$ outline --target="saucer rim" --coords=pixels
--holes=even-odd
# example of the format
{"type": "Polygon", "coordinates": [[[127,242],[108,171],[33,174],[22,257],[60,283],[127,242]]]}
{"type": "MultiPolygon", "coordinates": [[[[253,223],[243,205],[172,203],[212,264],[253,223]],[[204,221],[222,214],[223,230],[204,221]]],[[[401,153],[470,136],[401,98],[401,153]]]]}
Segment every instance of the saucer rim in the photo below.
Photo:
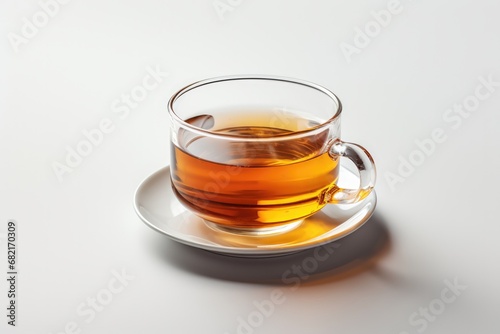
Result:
{"type": "MultiPolygon", "coordinates": [[[[157,170],[146,177],[139,183],[134,193],[133,203],[135,212],[142,221],[144,223],[153,230],[162,234],[175,241],[188,246],[223,255],[241,257],[267,257],[287,255],[299,252],[333,242],[345,237],[354,232],[366,223],[370,219],[374,212],[377,205],[377,196],[374,188],[369,195],[361,201],[353,204],[342,204],[348,206],[353,206],[365,202],[370,201],[372,205],[368,212],[349,230],[347,230],[343,233],[322,239],[315,243],[310,243],[293,247],[275,249],[269,248],[247,248],[213,244],[213,245],[197,243],[195,241],[184,239],[169,233],[144,217],[139,206],[139,193],[151,180],[160,174],[164,173],[168,173],[170,169],[170,164],[157,170]]],[[[367,206],[363,206],[360,210],[356,211],[351,217],[367,206]]],[[[343,222],[340,226],[346,222],[343,222]]]]}

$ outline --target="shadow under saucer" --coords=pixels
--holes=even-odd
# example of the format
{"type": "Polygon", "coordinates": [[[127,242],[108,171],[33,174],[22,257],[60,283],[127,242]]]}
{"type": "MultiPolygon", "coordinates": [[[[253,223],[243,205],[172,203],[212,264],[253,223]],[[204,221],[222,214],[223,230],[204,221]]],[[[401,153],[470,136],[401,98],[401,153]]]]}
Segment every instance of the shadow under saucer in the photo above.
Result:
{"type": "Polygon", "coordinates": [[[149,240],[145,243],[150,246],[153,253],[169,264],[192,273],[223,280],[282,285],[290,284],[292,278],[298,279],[302,278],[310,281],[328,278],[328,281],[349,277],[369,269],[384,255],[390,250],[391,239],[388,229],[382,217],[376,211],[371,218],[362,226],[350,234],[333,242],[320,244],[313,248],[291,254],[282,255],[277,257],[251,258],[236,257],[215,253],[181,244],[156,233],[147,233],[149,240]]]}

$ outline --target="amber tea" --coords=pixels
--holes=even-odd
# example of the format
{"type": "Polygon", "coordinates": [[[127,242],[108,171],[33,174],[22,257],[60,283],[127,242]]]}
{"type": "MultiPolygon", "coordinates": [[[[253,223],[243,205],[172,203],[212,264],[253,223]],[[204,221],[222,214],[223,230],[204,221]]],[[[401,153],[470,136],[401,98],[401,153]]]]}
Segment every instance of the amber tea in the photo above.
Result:
{"type": "Polygon", "coordinates": [[[217,134],[227,134],[232,136],[231,141],[223,141],[206,136],[195,135],[189,132],[180,130],[177,135],[177,142],[172,144],[172,183],[177,196],[189,209],[206,220],[232,228],[254,228],[270,227],[299,220],[316,212],[325,205],[324,193],[335,185],[338,175],[338,158],[328,155],[329,133],[328,129],[312,135],[294,137],[289,135],[299,131],[310,129],[319,124],[318,120],[308,119],[301,115],[281,111],[276,118],[276,111],[254,111],[226,112],[208,115],[201,115],[184,121],[217,134]]]}

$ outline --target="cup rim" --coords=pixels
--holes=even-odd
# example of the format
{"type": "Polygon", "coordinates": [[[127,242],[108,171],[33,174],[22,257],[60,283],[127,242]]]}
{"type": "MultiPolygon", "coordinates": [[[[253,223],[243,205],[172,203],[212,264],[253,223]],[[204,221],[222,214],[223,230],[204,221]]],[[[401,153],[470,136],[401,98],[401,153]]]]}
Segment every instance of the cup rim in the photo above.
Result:
{"type": "Polygon", "coordinates": [[[168,111],[170,116],[183,127],[188,129],[193,132],[200,135],[224,139],[230,138],[245,141],[270,141],[280,139],[292,139],[295,137],[301,137],[305,134],[313,134],[320,131],[334,122],[340,117],[342,110],[342,104],[338,97],[330,90],[322,86],[309,81],[293,78],[280,76],[260,75],[229,75],[225,76],[214,77],[194,82],[182,88],[172,95],[168,102],[168,111]],[[220,133],[201,128],[186,122],[181,118],[177,114],[174,110],[174,103],[183,95],[190,91],[203,86],[215,83],[230,81],[235,81],[237,80],[267,80],[285,82],[300,85],[314,89],[326,95],[336,103],[337,107],[332,117],[317,125],[308,129],[293,132],[269,137],[246,137],[225,133],[220,133]]]}

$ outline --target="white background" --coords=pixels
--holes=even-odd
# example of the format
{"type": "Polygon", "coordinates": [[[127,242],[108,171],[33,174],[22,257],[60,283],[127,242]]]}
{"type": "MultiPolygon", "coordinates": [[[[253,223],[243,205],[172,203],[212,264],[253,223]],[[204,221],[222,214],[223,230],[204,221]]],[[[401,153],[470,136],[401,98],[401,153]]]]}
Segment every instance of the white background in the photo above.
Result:
{"type": "MultiPolygon", "coordinates": [[[[499,86],[465,118],[445,121],[448,109],[472,100],[480,77],[500,82],[500,2],[492,0],[458,1],[400,0],[399,10],[379,32],[372,13],[386,9],[388,1],[233,1],[232,9],[219,16],[212,0],[76,1],[60,4],[56,14],[21,44],[12,43],[12,33],[22,37],[23,26],[42,10],[38,1],[1,1],[0,108],[0,226],[1,268],[6,272],[6,228],[9,218],[18,221],[18,315],[16,328],[7,327],[6,308],[0,307],[0,333],[382,333],[497,333],[500,292],[498,285],[499,224],[498,220],[500,91],[499,86]],[[294,77],[319,83],[337,93],[343,103],[343,139],[364,145],[377,160],[379,204],[374,217],[361,230],[338,242],[339,249],[296,289],[281,280],[282,274],[311,256],[310,252],[268,260],[234,259],[182,246],[147,228],[132,211],[133,192],[142,179],[169,163],[167,100],[175,90],[191,82],[208,77],[243,73],[256,73],[294,77]],[[85,138],[81,131],[95,129],[104,118],[115,126],[80,164],[59,181],[53,169],[54,162],[64,164],[69,147],[74,149],[85,138]],[[142,83],[149,67],[170,73],[127,115],[113,112],[112,103],[142,83]],[[397,174],[401,159],[418,158],[416,141],[428,139],[437,127],[447,136],[411,173],[392,186],[386,179],[389,173],[397,174]],[[89,310],[88,299],[106,295],[115,272],[125,271],[130,280],[94,316],[78,314],[78,307],[89,310]],[[269,299],[273,291],[282,291],[284,300],[256,326],[244,329],[240,323],[256,315],[256,304],[269,299]],[[342,43],[354,45],[358,29],[372,28],[370,42],[348,58],[341,50],[342,43]],[[452,302],[445,304],[439,301],[447,280],[466,287],[452,302]],[[418,313],[432,306],[440,312],[428,320],[418,313]]],[[[0,305],[7,305],[7,281],[0,280],[0,305]]]]}

